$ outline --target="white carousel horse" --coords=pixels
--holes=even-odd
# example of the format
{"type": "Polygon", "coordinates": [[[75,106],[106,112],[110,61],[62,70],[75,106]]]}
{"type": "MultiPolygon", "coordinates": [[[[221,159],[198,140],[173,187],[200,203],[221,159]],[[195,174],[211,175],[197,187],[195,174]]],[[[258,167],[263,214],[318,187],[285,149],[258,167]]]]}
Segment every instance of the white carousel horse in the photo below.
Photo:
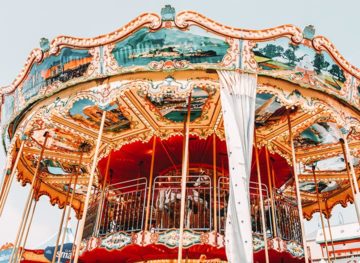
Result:
{"type": "MultiPolygon", "coordinates": [[[[187,198],[186,196],[187,201],[186,222],[185,224],[187,228],[190,228],[191,219],[191,215],[198,212],[194,211],[198,206],[202,204],[205,209],[208,209],[209,201],[206,197],[201,195],[197,189],[192,187],[199,187],[203,185],[209,185],[209,179],[205,176],[200,175],[195,182],[191,183],[192,189],[187,191],[187,198]]],[[[172,189],[169,187],[167,188],[163,188],[159,189],[159,190],[156,202],[156,206],[160,212],[165,210],[172,213],[173,206],[176,202],[181,200],[181,193],[177,190],[172,189]]]]}

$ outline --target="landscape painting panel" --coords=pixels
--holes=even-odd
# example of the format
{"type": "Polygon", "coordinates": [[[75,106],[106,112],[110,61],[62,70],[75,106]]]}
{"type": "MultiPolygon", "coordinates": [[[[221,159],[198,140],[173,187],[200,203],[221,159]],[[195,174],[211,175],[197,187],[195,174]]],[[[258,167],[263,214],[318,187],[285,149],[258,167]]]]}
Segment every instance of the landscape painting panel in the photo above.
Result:
{"type": "Polygon", "coordinates": [[[279,39],[267,42],[259,43],[257,45],[253,50],[257,62],[260,68],[266,71],[277,71],[274,74],[278,77],[291,80],[294,79],[294,75],[301,78],[301,81],[307,84],[313,84],[317,82],[321,85],[339,90],[343,88],[346,79],[344,75],[344,71],[337,65],[327,52],[316,53],[312,48],[302,44],[298,45],[291,44],[289,38],[279,38],[279,39]]]}
{"type": "Polygon", "coordinates": [[[51,84],[56,81],[65,82],[71,79],[83,76],[91,62],[92,58],[88,51],[89,50],[79,50],[68,48],[63,48],[58,56],[53,55],[46,58],[39,64],[34,64],[31,69],[29,73],[25,79],[22,84],[22,94],[27,102],[33,96],[37,95],[41,88],[45,87],[51,84]]]}
{"type": "Polygon", "coordinates": [[[283,110],[283,107],[278,100],[277,97],[271,94],[265,93],[260,93],[256,95],[256,103],[255,118],[255,122],[257,127],[267,125],[278,120],[282,115],[283,110]]]}
{"type": "MultiPolygon", "coordinates": [[[[82,99],[75,102],[69,112],[70,116],[75,120],[80,122],[87,127],[91,127],[95,129],[99,129],[103,112],[103,109],[101,109],[92,101],[88,99],[82,99]]],[[[130,129],[130,122],[123,114],[120,107],[117,103],[110,103],[106,108],[106,117],[104,127],[104,132],[120,132],[124,130],[130,129]]]]}
{"type": "Polygon", "coordinates": [[[195,32],[192,30],[186,32],[176,29],[163,28],[155,32],[151,32],[146,27],[136,32],[126,39],[116,44],[112,52],[119,66],[124,67],[130,66],[147,65],[153,61],[165,61],[169,60],[176,61],[188,61],[195,64],[198,63],[220,63],[227,52],[230,45],[223,40],[216,38],[201,30],[201,35],[198,33],[200,29],[195,32]]]}
{"type": "MultiPolygon", "coordinates": [[[[332,181],[326,182],[321,181],[317,183],[317,189],[319,193],[323,193],[332,191],[338,189],[339,187],[338,183],[336,181],[332,181]]],[[[300,182],[299,189],[300,187],[300,191],[306,192],[314,194],[316,193],[316,186],[314,182],[300,182]]]]}
{"type": "Polygon", "coordinates": [[[340,136],[336,124],[328,122],[319,122],[312,125],[308,128],[303,131],[300,135],[294,138],[294,142],[296,147],[305,146],[307,145],[314,146],[321,144],[324,144],[337,143],[340,136]]]}
{"type": "MultiPolygon", "coordinates": [[[[159,111],[162,116],[171,121],[176,122],[183,122],[187,116],[188,108],[188,99],[185,97],[179,97],[175,96],[175,90],[169,90],[160,97],[157,97],[156,99],[149,96],[148,97],[151,102],[159,111]]],[[[191,102],[190,109],[190,121],[194,121],[201,116],[203,107],[209,97],[209,93],[199,88],[194,88],[192,92],[191,102]]]]}

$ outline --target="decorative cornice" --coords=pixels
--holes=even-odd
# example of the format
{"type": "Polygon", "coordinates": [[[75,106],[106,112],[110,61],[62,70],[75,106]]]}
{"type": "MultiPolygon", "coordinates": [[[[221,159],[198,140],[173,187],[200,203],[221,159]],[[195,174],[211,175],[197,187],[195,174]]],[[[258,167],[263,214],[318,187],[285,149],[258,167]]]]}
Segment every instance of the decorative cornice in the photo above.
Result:
{"type": "Polygon", "coordinates": [[[49,57],[51,55],[58,54],[62,48],[67,47],[84,49],[85,48],[91,48],[104,45],[110,44],[117,41],[122,39],[141,28],[147,27],[151,30],[156,30],[160,28],[162,24],[161,18],[159,15],[152,13],[144,13],[139,16],[128,23],[124,26],[117,30],[107,34],[102,35],[92,38],[80,38],[68,36],[64,36],[60,35],[51,41],[49,51],[45,53],[39,48],[34,49],[30,54],[23,68],[12,84],[1,89],[0,90],[0,94],[7,94],[13,92],[16,88],[26,76],[29,71],[34,63],[40,63],[45,57],[49,57]]]}
{"type": "MultiPolygon", "coordinates": [[[[175,16],[174,26],[182,30],[185,30],[194,25],[202,28],[215,34],[229,38],[261,42],[283,37],[289,37],[294,44],[306,43],[317,51],[327,51],[336,61],[342,67],[348,72],[357,78],[360,78],[360,69],[356,67],[346,60],[329,40],[322,36],[315,36],[312,40],[304,39],[302,30],[296,26],[288,24],[276,27],[258,30],[254,30],[237,28],[224,25],[194,11],[182,11],[175,16]]],[[[58,54],[61,48],[67,47],[84,49],[85,48],[92,48],[111,44],[122,39],[141,28],[146,27],[153,31],[155,31],[163,27],[164,22],[158,14],[152,13],[145,13],[140,15],[119,29],[110,33],[91,38],[80,38],[68,36],[59,36],[51,41],[49,51],[43,51],[39,48],[32,50],[23,68],[11,85],[4,87],[0,90],[0,94],[7,94],[13,92],[25,77],[33,64],[41,62],[44,58],[54,54],[58,54]]]]}
{"type": "Polygon", "coordinates": [[[289,37],[293,42],[297,44],[301,43],[303,37],[301,29],[293,25],[289,25],[289,24],[276,27],[259,30],[253,30],[236,28],[224,25],[210,19],[203,15],[193,11],[183,11],[178,13],[175,19],[175,24],[178,28],[183,29],[189,28],[189,26],[194,25],[201,27],[216,34],[228,37],[245,40],[262,41],[270,40],[275,38],[284,37],[289,37]]]}
{"type": "Polygon", "coordinates": [[[353,65],[343,57],[335,46],[330,40],[323,36],[316,36],[312,41],[312,45],[316,51],[320,52],[322,51],[326,51],[331,55],[333,59],[347,71],[354,76],[359,79],[360,77],[360,69],[356,67],[353,65]]]}

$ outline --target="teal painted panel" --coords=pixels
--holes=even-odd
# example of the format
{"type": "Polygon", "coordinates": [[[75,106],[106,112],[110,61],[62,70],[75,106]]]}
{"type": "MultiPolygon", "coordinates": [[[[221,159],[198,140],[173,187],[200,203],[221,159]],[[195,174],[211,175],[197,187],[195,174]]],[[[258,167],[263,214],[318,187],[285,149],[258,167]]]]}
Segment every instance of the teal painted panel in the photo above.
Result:
{"type": "Polygon", "coordinates": [[[71,79],[83,76],[91,62],[92,58],[88,51],[89,50],[79,50],[68,48],[63,48],[58,56],[53,55],[48,57],[44,59],[41,63],[33,65],[29,73],[21,85],[22,94],[25,100],[26,101],[38,94],[41,88],[45,87],[51,84],[56,81],[65,82],[69,81],[71,79]]]}
{"type": "Polygon", "coordinates": [[[200,29],[185,31],[174,29],[163,28],[155,32],[151,32],[146,28],[142,28],[126,39],[116,44],[112,52],[119,66],[124,67],[132,66],[147,65],[153,61],[162,61],[171,60],[180,61],[184,60],[194,64],[201,63],[220,63],[227,52],[230,45],[223,40],[215,37],[200,29]]]}
{"type": "Polygon", "coordinates": [[[318,85],[323,85],[338,90],[342,89],[346,80],[343,70],[338,66],[328,53],[324,52],[320,53],[315,52],[315,50],[303,44],[297,45],[291,44],[289,38],[280,38],[272,41],[258,43],[257,45],[253,50],[258,66],[265,71],[277,71],[276,76],[285,79],[293,79],[292,75],[297,75],[303,84],[318,85]]]}

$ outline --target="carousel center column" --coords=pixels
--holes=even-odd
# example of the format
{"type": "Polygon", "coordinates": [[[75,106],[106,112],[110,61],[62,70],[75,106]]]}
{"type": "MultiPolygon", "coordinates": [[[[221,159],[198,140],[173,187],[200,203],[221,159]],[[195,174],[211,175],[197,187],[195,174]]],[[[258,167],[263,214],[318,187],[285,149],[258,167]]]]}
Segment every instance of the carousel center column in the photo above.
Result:
{"type": "Polygon", "coordinates": [[[254,130],[255,105],[257,82],[257,76],[254,74],[250,74],[233,71],[218,71],[220,82],[220,92],[228,155],[230,184],[229,183],[230,192],[228,204],[228,210],[226,222],[225,238],[226,254],[229,262],[235,263],[239,262],[253,263],[253,255],[252,234],[249,195],[249,186],[252,156],[252,150],[254,130]]]}

